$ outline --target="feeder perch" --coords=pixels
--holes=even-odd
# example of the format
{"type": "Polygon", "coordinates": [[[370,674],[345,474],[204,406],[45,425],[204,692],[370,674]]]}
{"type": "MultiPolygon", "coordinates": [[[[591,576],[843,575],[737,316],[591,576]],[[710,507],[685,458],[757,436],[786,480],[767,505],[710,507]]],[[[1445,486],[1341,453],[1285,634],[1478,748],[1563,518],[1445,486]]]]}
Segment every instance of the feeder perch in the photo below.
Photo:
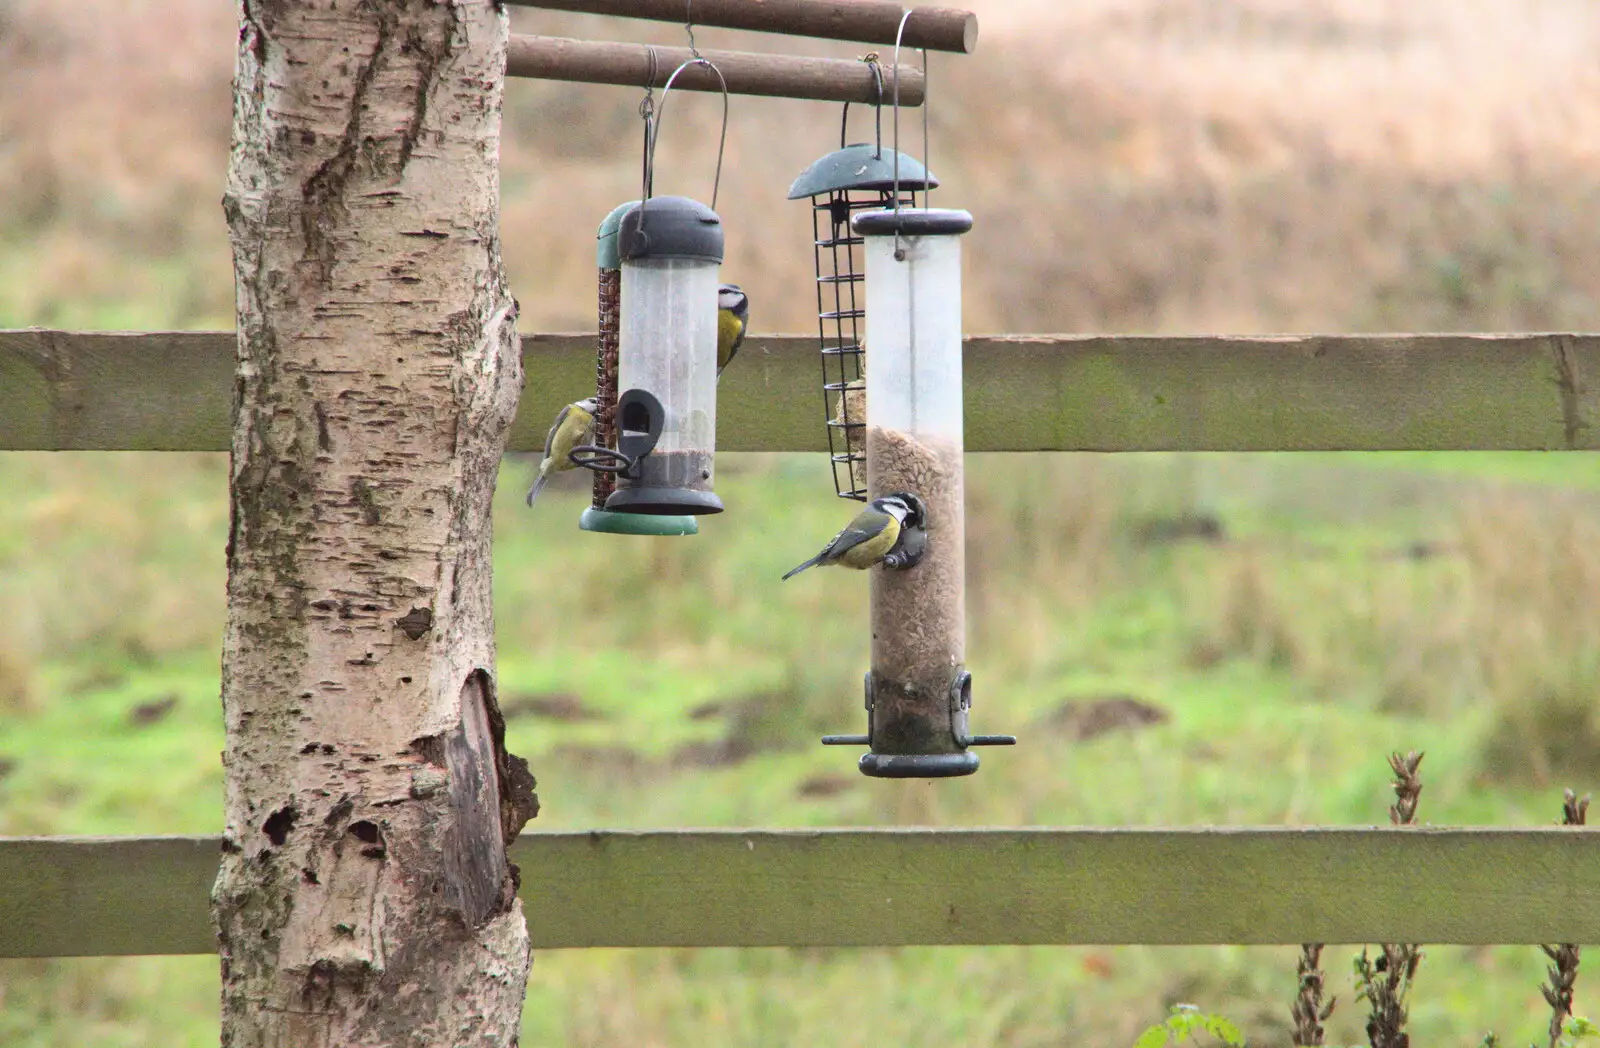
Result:
{"type": "MultiPolygon", "coordinates": [[[[853,214],[895,206],[895,151],[879,143],[849,145],[816,160],[791,184],[788,199],[810,199],[813,207],[813,233],[820,349],[822,358],[824,408],[835,489],[838,496],[864,502],[867,497],[864,438],[865,426],[865,301],[860,290],[864,277],[861,236],[850,228],[853,214]]],[[[902,192],[925,191],[939,183],[919,162],[899,153],[899,185],[902,192]]]]}
{"type": "MultiPolygon", "coordinates": [[[[594,442],[600,449],[614,449],[616,445],[615,413],[617,404],[621,299],[621,265],[617,241],[622,216],[638,204],[636,199],[615,207],[601,223],[597,232],[598,296],[597,407],[594,442]]],[[[674,536],[698,534],[698,523],[693,515],[647,515],[609,511],[604,506],[616,487],[616,474],[610,470],[597,468],[594,472],[592,505],[584,510],[579,523],[581,530],[606,533],[674,536]]]]}
{"type": "Polygon", "coordinates": [[[617,462],[622,466],[604,508],[608,511],[640,515],[674,516],[718,513],[724,508],[713,488],[716,400],[718,275],[724,247],[722,224],[713,209],[686,197],[659,196],[623,212],[616,241],[620,261],[619,388],[615,417],[617,462]]]}
{"type": "Polygon", "coordinates": [[[868,744],[872,750],[860,759],[860,771],[876,777],[942,777],[972,774],[980,764],[971,746],[1015,744],[1013,736],[972,736],[968,728],[973,682],[965,667],[962,348],[961,333],[960,235],[972,228],[971,214],[961,210],[888,208],[856,213],[850,231],[862,239],[866,276],[865,338],[872,349],[872,366],[865,380],[871,418],[865,437],[867,484],[871,497],[908,491],[920,496],[912,517],[922,517],[890,554],[909,553],[924,543],[912,567],[874,569],[871,584],[872,666],[866,678],[867,736],[826,736],[824,744],[868,744]]]}

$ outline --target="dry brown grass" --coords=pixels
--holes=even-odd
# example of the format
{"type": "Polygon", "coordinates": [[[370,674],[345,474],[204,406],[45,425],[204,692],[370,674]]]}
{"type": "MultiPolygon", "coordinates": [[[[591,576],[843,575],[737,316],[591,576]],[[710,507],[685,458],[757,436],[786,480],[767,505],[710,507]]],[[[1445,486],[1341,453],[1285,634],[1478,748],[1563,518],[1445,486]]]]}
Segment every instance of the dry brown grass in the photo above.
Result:
{"type": "MultiPolygon", "coordinates": [[[[1112,0],[1060,5],[1031,0],[977,3],[986,33],[975,57],[934,57],[933,165],[947,183],[935,201],[969,207],[979,218],[968,248],[967,323],[972,330],[1290,330],[1593,327],[1600,270],[1584,263],[1600,248],[1594,170],[1600,155],[1600,73],[1590,60],[1600,42],[1600,11],[1585,0],[1112,0]]],[[[0,320],[100,324],[107,315],[190,326],[227,323],[233,298],[219,199],[227,148],[233,12],[203,0],[85,0],[68,8],[38,0],[8,0],[0,33],[0,237],[19,280],[4,281],[0,320]]],[[[503,161],[506,252],[529,327],[550,330],[592,325],[592,227],[613,204],[637,192],[635,90],[519,81],[509,92],[503,161]]],[[[810,329],[808,214],[783,198],[790,178],[837,139],[837,106],[737,98],[721,202],[731,233],[726,271],[752,291],[758,330],[810,329]]],[[[708,194],[716,100],[682,93],[670,102],[660,160],[662,190],[708,194]]],[[[677,43],[678,27],[515,10],[518,29],[677,43]]],[[[854,55],[866,49],[702,29],[702,45],[854,55]]],[[[904,146],[920,149],[915,113],[902,126],[904,146]]]]}

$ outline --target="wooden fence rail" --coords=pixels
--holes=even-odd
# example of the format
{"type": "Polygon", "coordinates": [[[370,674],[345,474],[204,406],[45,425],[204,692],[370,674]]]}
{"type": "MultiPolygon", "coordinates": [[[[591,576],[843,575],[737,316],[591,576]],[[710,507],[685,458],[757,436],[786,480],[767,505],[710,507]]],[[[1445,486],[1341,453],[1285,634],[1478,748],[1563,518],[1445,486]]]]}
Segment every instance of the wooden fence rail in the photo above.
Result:
{"type": "MultiPolygon", "coordinates": [[[[1597,450],[1600,443],[1600,334],[1259,337],[1014,336],[968,338],[966,348],[967,448],[972,451],[1597,450]]],[[[227,450],[235,339],[229,332],[81,333],[29,329],[0,332],[0,450],[227,450]]],[[[811,451],[826,449],[816,340],[801,336],[751,337],[719,387],[718,446],[725,451],[811,451]]],[[[536,450],[559,406],[594,389],[594,349],[591,335],[529,335],[523,339],[529,383],[512,435],[513,450],[536,450]]]]}
{"type": "MultiPolygon", "coordinates": [[[[1401,941],[1468,944],[1600,943],[1600,829],[1398,829],[1385,827],[1322,829],[1123,829],[712,831],[526,833],[511,852],[520,867],[533,947],[874,946],[985,944],[1272,944],[1401,941]]],[[[210,953],[216,948],[208,919],[208,893],[217,870],[218,837],[0,838],[0,957],[210,953]]]]}

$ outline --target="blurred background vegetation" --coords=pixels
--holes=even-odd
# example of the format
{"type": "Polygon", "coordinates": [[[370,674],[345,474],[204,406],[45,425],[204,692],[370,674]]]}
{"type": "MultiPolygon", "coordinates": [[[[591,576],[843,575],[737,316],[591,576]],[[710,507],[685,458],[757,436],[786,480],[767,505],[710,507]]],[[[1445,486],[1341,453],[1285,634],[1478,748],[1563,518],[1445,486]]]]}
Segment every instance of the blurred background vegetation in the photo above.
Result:
{"type": "MultiPolygon", "coordinates": [[[[545,807],[536,828],[759,825],[1310,824],[1384,822],[1389,749],[1426,749],[1424,822],[1539,826],[1559,818],[1561,787],[1592,788],[1600,774],[1600,464],[1588,455],[974,456],[969,464],[969,609],[976,729],[1020,734],[972,779],[923,784],[864,780],[818,733],[861,730],[860,681],[866,662],[864,579],[817,575],[776,582],[846,518],[819,456],[723,456],[719,487],[730,510],[693,539],[616,539],[577,533],[582,481],[555,485],[531,514],[519,502],[532,464],[508,459],[496,509],[499,646],[512,748],[532,758],[545,807]]],[[[970,208],[965,314],[971,332],[1223,332],[1594,329],[1600,306],[1600,8],[1587,0],[974,0],[985,31],[976,56],[932,58],[934,202],[970,208]]],[[[216,833],[220,810],[218,672],[228,471],[218,455],[0,455],[0,833],[216,833]]],[[[234,12],[212,0],[0,0],[0,326],[231,327],[233,281],[219,201],[227,153],[234,12]]],[[[591,950],[536,958],[525,1045],[1121,1045],[1183,1000],[1235,1017],[1257,1043],[1286,1043],[1294,949],[591,950]]],[[[507,89],[503,237],[527,332],[592,329],[594,224],[636,188],[637,91],[516,81],[507,89]]],[[[0,962],[0,1045],[142,1046],[216,1043],[216,963],[206,957],[0,962]]],[[[783,199],[791,177],[838,142],[837,106],[736,98],[721,205],[731,233],[726,275],[751,291],[757,331],[812,331],[808,209],[783,199]]],[[[1488,1027],[1525,1043],[1544,1028],[1537,950],[1431,948],[1422,966],[1410,1030],[1421,1042],[1471,1044],[1488,1027]]],[[[717,100],[676,95],[661,147],[662,191],[708,193],[717,100]]],[[[678,27],[512,11],[517,30],[680,43],[678,27]]],[[[1329,949],[1332,1044],[1362,1039],[1346,957],[1329,949]]],[[[700,30],[700,46],[855,56],[867,49],[700,30]]],[[[902,145],[920,152],[920,120],[911,118],[902,145]]],[[[858,108],[851,140],[871,133],[858,108]]]]}

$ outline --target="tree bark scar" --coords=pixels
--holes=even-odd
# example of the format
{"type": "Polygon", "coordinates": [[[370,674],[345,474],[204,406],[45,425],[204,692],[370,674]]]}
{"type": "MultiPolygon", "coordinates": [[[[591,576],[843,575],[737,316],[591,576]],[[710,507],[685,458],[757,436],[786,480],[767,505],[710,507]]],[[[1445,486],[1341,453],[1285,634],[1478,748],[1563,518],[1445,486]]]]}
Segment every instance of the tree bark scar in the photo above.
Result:
{"type": "Polygon", "coordinates": [[[250,50],[258,64],[264,63],[266,55],[267,18],[257,11],[255,4],[248,0],[242,0],[242,22],[240,37],[241,44],[248,40],[250,50]]]}
{"type": "Polygon", "coordinates": [[[446,739],[446,759],[449,775],[453,824],[445,834],[444,887],[445,903],[458,911],[467,927],[476,930],[492,917],[508,909],[515,892],[509,881],[505,849],[500,826],[500,801],[495,744],[487,714],[488,674],[475,670],[463,686],[460,697],[461,723],[446,739]]]}
{"type": "Polygon", "coordinates": [[[1560,395],[1563,420],[1565,448],[1569,450],[1580,450],[1580,437],[1590,426],[1583,417],[1581,396],[1584,392],[1571,337],[1564,335],[1554,335],[1552,340],[1557,382],[1560,395]]]}
{"type": "MultiPolygon", "coordinates": [[[[403,174],[422,132],[427,112],[429,96],[437,78],[437,71],[443,57],[449,53],[455,29],[454,18],[445,30],[442,41],[427,40],[423,34],[414,31],[408,35],[408,46],[418,54],[419,67],[412,115],[401,141],[399,157],[399,173],[403,174]]],[[[444,9],[452,10],[447,3],[444,9]]]]}
{"type": "Polygon", "coordinates": [[[301,214],[304,261],[317,263],[320,283],[325,288],[331,285],[336,252],[330,236],[345,212],[344,191],[358,160],[366,101],[374,81],[389,59],[389,43],[397,18],[385,3],[365,0],[361,6],[374,13],[377,19],[377,37],[371,56],[358,72],[351,94],[347,119],[338,147],[332,156],[322,162],[301,188],[305,206],[301,214]]]}
{"type": "Polygon", "coordinates": [[[424,607],[413,607],[406,615],[397,620],[396,624],[405,634],[412,641],[420,640],[433,627],[433,614],[430,608],[424,607]]]}
{"type": "Polygon", "coordinates": [[[388,130],[368,131],[363,115],[378,77],[394,64],[397,57],[415,63],[411,110],[393,156],[398,160],[390,176],[396,180],[402,177],[424,129],[430,95],[437,82],[439,67],[450,54],[457,26],[457,15],[452,4],[420,4],[428,14],[423,27],[412,22],[403,30],[401,14],[383,0],[361,0],[361,7],[376,18],[376,38],[370,58],[360,68],[351,92],[348,115],[338,147],[303,184],[302,197],[306,206],[301,215],[304,261],[316,263],[319,281],[324,288],[330,286],[338,252],[333,242],[333,232],[347,215],[345,200],[348,186],[363,158],[378,171],[388,168],[380,146],[395,133],[388,130]]]}
{"type": "MultiPolygon", "coordinates": [[[[537,783],[525,759],[509,752],[505,745],[505,720],[499,708],[492,682],[485,680],[488,685],[484,690],[485,710],[493,741],[499,787],[500,809],[503,842],[507,848],[515,842],[525,825],[539,814],[540,804],[536,791],[537,783]]],[[[517,869],[513,863],[512,868],[515,877],[517,869]]]]}
{"type": "Polygon", "coordinates": [[[325,453],[333,450],[326,409],[318,401],[314,406],[314,412],[317,429],[317,442],[319,451],[325,453]]]}

